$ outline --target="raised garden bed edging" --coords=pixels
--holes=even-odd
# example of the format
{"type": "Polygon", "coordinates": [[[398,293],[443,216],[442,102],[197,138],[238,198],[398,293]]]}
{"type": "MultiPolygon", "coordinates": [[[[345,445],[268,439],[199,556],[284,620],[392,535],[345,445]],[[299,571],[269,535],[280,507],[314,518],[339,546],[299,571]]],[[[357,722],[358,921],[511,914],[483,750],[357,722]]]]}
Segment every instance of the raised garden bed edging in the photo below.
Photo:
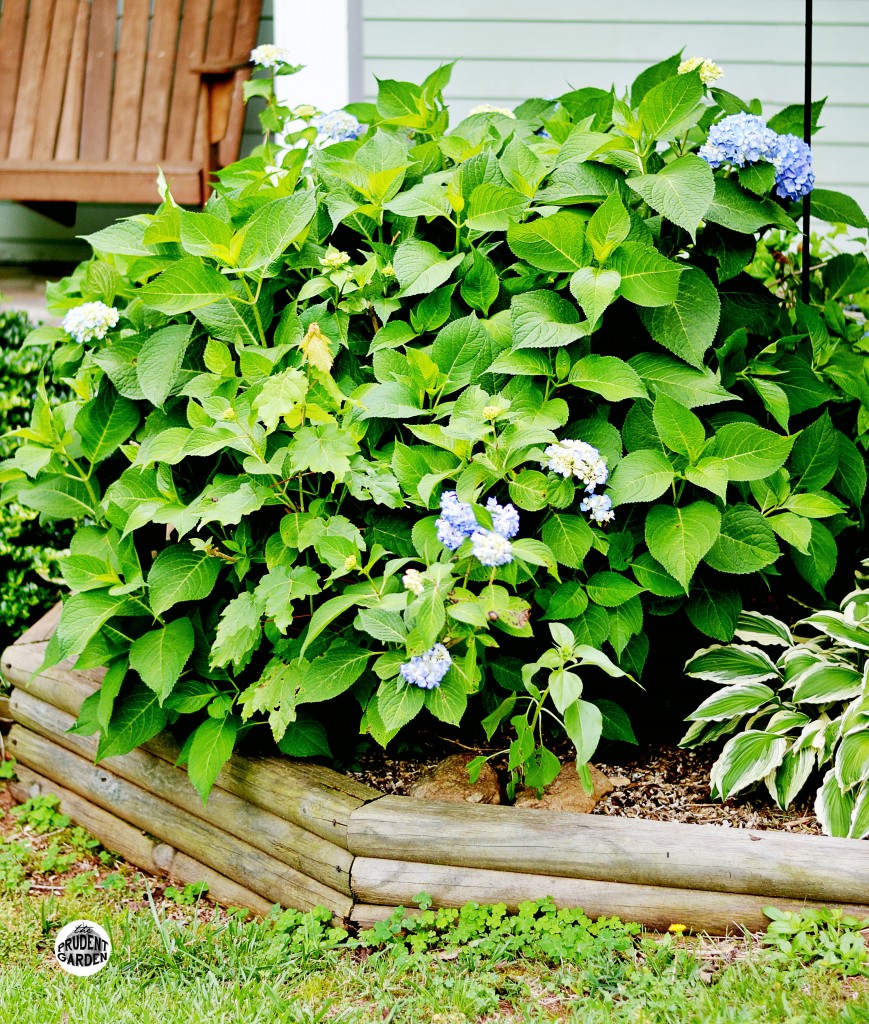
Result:
{"type": "Polygon", "coordinates": [[[327,768],[282,758],[233,756],[223,769],[205,807],[176,761],[178,746],[166,733],[128,754],[93,765],[96,740],[68,733],[82,701],[99,686],[100,673],[59,665],[34,678],[58,615],[53,610],[2,654],[2,670],[15,687],[9,703],[15,723],[7,741],[20,766],[13,791],[19,799],[37,792],[57,792],[64,812],[134,864],[184,882],[206,880],[215,899],[263,913],[274,903],[305,909],[324,904],[340,920],[366,926],[425,890],[437,906],[461,906],[465,901],[503,902],[513,909],[520,901],[551,895],[559,906],[582,906],[590,916],[613,915],[662,931],[674,922],[712,933],[765,927],[763,908],[771,903],[786,909],[819,902],[862,917],[869,916],[869,845],[852,840],[484,805],[435,803],[381,793],[327,768]]]}

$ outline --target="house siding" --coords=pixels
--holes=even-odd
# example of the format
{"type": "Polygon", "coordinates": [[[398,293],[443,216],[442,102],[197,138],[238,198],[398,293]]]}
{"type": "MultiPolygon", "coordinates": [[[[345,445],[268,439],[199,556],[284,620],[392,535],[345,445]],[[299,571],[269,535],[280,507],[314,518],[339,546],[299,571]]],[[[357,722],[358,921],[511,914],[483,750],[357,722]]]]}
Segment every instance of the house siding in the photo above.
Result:
{"type": "MultiPolygon", "coordinates": [[[[375,96],[375,77],[419,81],[439,63],[459,58],[446,94],[458,117],[481,101],[510,106],[530,96],[557,95],[571,87],[627,88],[638,72],[683,47],[685,55],[709,56],[726,70],[721,86],[743,97],[759,97],[767,114],[803,99],[804,62],[803,5],[787,0],[734,0],[716,5],[685,0],[619,0],[617,21],[607,13],[607,6],[590,0],[437,0],[363,0],[363,77],[366,99],[375,96]]],[[[828,98],[820,131],[813,140],[818,185],[848,192],[869,210],[869,0],[818,0],[814,5],[813,95],[828,98]]]]}
{"type": "MultiPolygon", "coordinates": [[[[77,237],[100,229],[120,217],[132,215],[149,208],[113,205],[90,204],[79,206],[76,223],[71,227],[64,227],[44,216],[15,203],[0,201],[0,263],[51,262],[76,261],[87,256],[89,247],[77,237]]],[[[258,42],[273,42],[273,3],[293,2],[297,0],[264,0],[258,36],[258,42]]],[[[243,138],[243,152],[247,152],[260,140],[255,112],[249,110],[243,138]]],[[[119,13],[123,6],[123,0],[119,0],[119,13]]]]}

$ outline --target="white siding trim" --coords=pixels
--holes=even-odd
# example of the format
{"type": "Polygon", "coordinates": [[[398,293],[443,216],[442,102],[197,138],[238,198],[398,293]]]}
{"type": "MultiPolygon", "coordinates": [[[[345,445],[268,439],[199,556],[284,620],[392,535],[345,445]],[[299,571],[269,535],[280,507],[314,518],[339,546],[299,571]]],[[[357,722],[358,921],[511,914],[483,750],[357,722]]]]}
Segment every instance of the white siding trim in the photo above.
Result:
{"type": "Polygon", "coordinates": [[[289,50],[292,60],[307,66],[299,74],[278,79],[279,96],[290,105],[311,103],[326,111],[342,107],[350,101],[355,83],[351,83],[351,67],[358,63],[358,56],[353,49],[358,43],[353,27],[353,0],[274,0],[274,43],[289,50]]]}

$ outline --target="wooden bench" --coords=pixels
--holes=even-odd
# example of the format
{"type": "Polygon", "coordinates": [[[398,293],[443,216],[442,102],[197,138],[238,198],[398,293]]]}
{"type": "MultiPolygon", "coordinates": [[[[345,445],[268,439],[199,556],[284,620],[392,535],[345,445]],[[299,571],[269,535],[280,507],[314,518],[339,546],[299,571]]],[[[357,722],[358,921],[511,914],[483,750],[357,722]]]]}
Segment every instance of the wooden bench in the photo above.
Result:
{"type": "Polygon", "coordinates": [[[248,53],[255,46],[262,0],[125,0],[119,16],[117,0],[0,0],[0,199],[14,200],[42,209],[43,204],[67,207],[67,214],[76,202],[151,204],[159,201],[155,175],[161,166],[178,203],[200,205],[208,197],[210,172],[238,158],[244,119],[242,84],[249,74],[248,53]]]}

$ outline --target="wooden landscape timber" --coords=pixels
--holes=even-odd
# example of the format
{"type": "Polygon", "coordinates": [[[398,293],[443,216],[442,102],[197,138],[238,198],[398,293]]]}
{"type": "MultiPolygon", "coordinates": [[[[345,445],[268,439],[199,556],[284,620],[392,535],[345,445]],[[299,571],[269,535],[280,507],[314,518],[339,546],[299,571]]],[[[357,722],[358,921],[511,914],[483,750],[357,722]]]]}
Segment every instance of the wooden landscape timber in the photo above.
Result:
{"type": "Polygon", "coordinates": [[[263,916],[272,908],[270,901],[165,843],[161,842],[57,783],[22,765],[17,767],[18,780],[10,785],[13,796],[19,801],[45,794],[54,794],[60,798],[59,810],[98,839],[106,848],[115,852],[131,863],[151,873],[182,884],[207,883],[209,895],[222,905],[243,907],[263,916]]]}
{"type": "Polygon", "coordinates": [[[460,906],[469,900],[515,906],[522,901],[551,895],[558,906],[580,906],[592,917],[615,915],[661,931],[676,923],[712,933],[765,927],[764,907],[834,906],[860,917],[869,916],[869,843],[851,840],[484,805],[438,803],[384,795],[328,768],[284,758],[233,755],[221,772],[205,808],[177,761],[179,745],[165,732],[136,750],[94,765],[95,739],[68,733],[82,701],[100,685],[101,672],[58,665],[36,676],[57,618],[52,611],[1,656],[4,675],[16,686],[9,704],[15,723],[6,742],[21,766],[14,793],[58,792],[62,810],[131,862],[185,882],[206,880],[215,899],[261,912],[274,902],[303,909],[322,904],[340,919],[365,927],[388,916],[397,905],[413,907],[413,897],[425,890],[436,906],[460,906]]]}

